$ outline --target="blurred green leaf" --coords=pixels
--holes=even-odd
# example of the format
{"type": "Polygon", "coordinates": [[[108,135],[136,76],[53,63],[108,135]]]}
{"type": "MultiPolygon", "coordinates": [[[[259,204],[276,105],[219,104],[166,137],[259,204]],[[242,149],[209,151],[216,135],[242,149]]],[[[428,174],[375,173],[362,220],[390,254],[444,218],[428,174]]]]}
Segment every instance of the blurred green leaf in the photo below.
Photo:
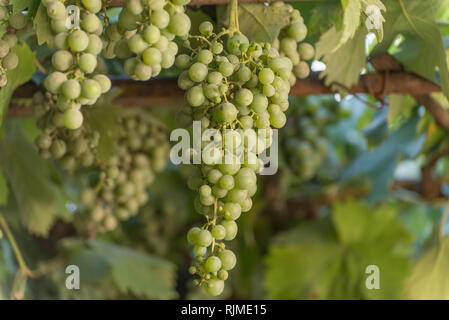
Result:
{"type": "Polygon", "coordinates": [[[174,298],[178,295],[175,290],[175,266],[171,263],[158,257],[152,256],[124,247],[105,242],[98,240],[88,242],[93,250],[104,257],[108,261],[112,278],[119,290],[123,293],[130,292],[138,296],[154,299],[167,299],[174,298]]]}
{"type": "Polygon", "coordinates": [[[15,89],[26,82],[31,79],[32,76],[36,69],[34,63],[35,53],[32,52],[26,43],[21,44],[23,45],[17,45],[10,50],[15,53],[16,53],[19,59],[19,63],[17,67],[12,70],[8,70],[6,73],[8,81],[6,85],[0,91],[0,126],[2,123],[5,115],[7,111],[10,100],[15,89]]]}
{"type": "Polygon", "coordinates": [[[50,19],[47,14],[46,7],[41,3],[39,7],[33,22],[35,27],[37,39],[39,45],[42,45],[46,43],[51,43],[53,40],[53,32],[51,28],[50,21],[50,19]]]}
{"type": "Polygon", "coordinates": [[[447,275],[449,268],[449,238],[445,238],[438,245],[427,252],[416,264],[411,275],[407,280],[405,293],[408,299],[421,300],[449,300],[449,278],[447,275]]]}
{"type": "Polygon", "coordinates": [[[60,190],[51,180],[49,171],[46,162],[41,158],[32,144],[26,138],[18,121],[10,120],[4,124],[6,133],[4,140],[0,143],[0,164],[14,194],[19,210],[21,222],[31,233],[42,236],[46,236],[56,217],[63,217],[68,218],[69,214],[65,206],[65,200],[60,190]]]}
{"type": "Polygon", "coordinates": [[[372,207],[362,202],[352,201],[334,205],[332,216],[333,227],[330,223],[330,218],[315,222],[306,223],[283,234],[270,246],[266,261],[267,269],[264,283],[268,293],[268,298],[277,299],[393,299],[401,297],[403,279],[408,275],[409,266],[408,251],[403,248],[409,248],[412,238],[406,229],[402,226],[397,218],[397,207],[393,205],[385,205],[377,207],[372,207]],[[377,265],[380,270],[380,290],[367,290],[365,282],[368,276],[365,272],[368,265],[377,265]]]}

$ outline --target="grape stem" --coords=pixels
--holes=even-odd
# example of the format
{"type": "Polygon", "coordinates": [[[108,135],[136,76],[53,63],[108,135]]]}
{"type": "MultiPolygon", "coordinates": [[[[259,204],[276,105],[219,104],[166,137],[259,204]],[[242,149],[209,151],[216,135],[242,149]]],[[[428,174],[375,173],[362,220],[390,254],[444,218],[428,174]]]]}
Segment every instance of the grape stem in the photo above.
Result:
{"type": "Polygon", "coordinates": [[[238,0],[231,0],[230,7],[229,26],[228,31],[230,36],[233,36],[235,33],[240,34],[238,16],[238,0]]]}

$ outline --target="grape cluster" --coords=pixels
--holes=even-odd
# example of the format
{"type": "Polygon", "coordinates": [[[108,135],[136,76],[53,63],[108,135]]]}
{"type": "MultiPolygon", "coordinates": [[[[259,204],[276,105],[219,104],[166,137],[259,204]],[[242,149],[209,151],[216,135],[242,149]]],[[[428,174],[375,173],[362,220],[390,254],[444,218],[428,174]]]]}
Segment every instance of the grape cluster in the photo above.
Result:
{"type": "Polygon", "coordinates": [[[65,4],[58,0],[46,0],[41,3],[46,6],[47,14],[51,21],[51,27],[54,33],[53,45],[56,50],[53,54],[51,60],[54,69],[44,81],[45,88],[51,93],[58,96],[57,104],[63,116],[63,122],[66,127],[73,130],[80,128],[83,122],[83,115],[80,109],[82,105],[93,105],[101,95],[110,90],[111,83],[108,77],[102,74],[94,74],[97,66],[97,58],[103,47],[103,43],[100,37],[103,31],[103,26],[98,14],[102,8],[102,0],[81,0],[79,27],[75,20],[71,26],[65,4]]]}
{"type": "Polygon", "coordinates": [[[315,48],[309,43],[303,42],[307,35],[308,30],[300,13],[299,10],[295,9],[289,5],[280,2],[271,4],[275,6],[287,6],[290,8],[291,12],[289,24],[280,31],[280,33],[273,46],[279,50],[281,56],[286,56],[293,62],[293,72],[296,77],[302,79],[307,77],[310,73],[310,68],[307,62],[313,59],[315,55],[315,48]]]}
{"type": "Polygon", "coordinates": [[[67,170],[73,171],[80,165],[88,168],[97,162],[97,155],[96,151],[99,141],[100,136],[98,132],[93,130],[86,125],[75,130],[67,129],[64,124],[64,117],[57,104],[58,98],[47,91],[45,94],[37,91],[33,98],[34,113],[37,119],[37,126],[41,129],[42,133],[36,138],[35,143],[42,158],[46,159],[59,160],[60,165],[67,170]]]}
{"type": "Polygon", "coordinates": [[[122,11],[119,16],[118,23],[110,25],[106,28],[106,36],[107,43],[103,51],[103,55],[108,58],[115,58],[124,59],[124,70],[132,79],[144,81],[156,76],[164,69],[170,68],[174,63],[178,48],[174,40],[176,36],[186,38],[192,25],[190,19],[184,12],[184,6],[191,0],[126,0],[122,11]]]}
{"type": "Polygon", "coordinates": [[[22,38],[30,32],[30,25],[32,31],[32,23],[25,14],[21,13],[13,14],[12,13],[9,7],[0,2],[0,33],[2,36],[0,40],[0,87],[4,87],[7,83],[7,78],[6,71],[15,69],[18,65],[19,61],[17,54],[10,50],[18,43],[18,38],[22,38]]]}
{"type": "MultiPolygon", "coordinates": [[[[282,128],[286,121],[285,111],[288,107],[288,96],[291,84],[295,80],[291,71],[293,66],[288,58],[280,56],[277,50],[269,44],[250,43],[247,38],[239,33],[223,39],[226,33],[214,34],[212,23],[204,22],[198,27],[202,36],[195,37],[194,48],[189,40],[184,43],[191,53],[178,55],[175,63],[182,71],[178,79],[178,84],[181,89],[186,90],[185,96],[187,104],[178,114],[178,120],[186,126],[192,126],[192,120],[200,121],[202,129],[212,129],[211,141],[201,141],[201,164],[191,167],[187,185],[198,193],[195,203],[195,209],[206,217],[206,223],[201,227],[194,227],[188,231],[188,242],[194,246],[195,265],[190,267],[189,271],[198,277],[194,282],[203,285],[209,294],[215,296],[221,294],[229,272],[236,265],[236,258],[233,252],[227,248],[222,241],[229,241],[235,238],[238,228],[236,221],[242,213],[250,211],[252,204],[252,197],[257,191],[257,174],[264,166],[258,155],[272,144],[272,130],[270,125],[276,128],[282,128]]],[[[198,150],[192,149],[188,157],[198,155],[198,150]]]]}
{"type": "Polygon", "coordinates": [[[308,99],[302,103],[298,103],[292,111],[282,135],[280,142],[280,149],[283,153],[289,168],[295,175],[295,181],[308,181],[315,177],[318,173],[320,168],[328,156],[329,146],[327,128],[336,121],[338,110],[338,105],[333,98],[316,100],[308,99]]]}
{"type": "Polygon", "coordinates": [[[117,219],[125,220],[137,214],[140,207],[148,201],[147,187],[154,182],[155,174],[163,170],[168,160],[170,146],[165,128],[144,111],[135,112],[129,111],[122,111],[120,118],[115,151],[106,164],[101,163],[93,170],[98,173],[92,176],[87,187],[83,191],[80,197],[81,201],[85,206],[85,211],[97,226],[99,231],[113,230],[117,224],[117,219]]]}

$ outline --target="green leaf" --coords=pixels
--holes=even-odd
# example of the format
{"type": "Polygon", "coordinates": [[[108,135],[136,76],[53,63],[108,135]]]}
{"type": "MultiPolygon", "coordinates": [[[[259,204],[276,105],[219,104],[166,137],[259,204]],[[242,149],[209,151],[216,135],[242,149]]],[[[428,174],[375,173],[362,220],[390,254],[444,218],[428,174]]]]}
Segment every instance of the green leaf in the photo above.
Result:
{"type": "Polygon", "coordinates": [[[112,278],[118,288],[122,293],[126,293],[130,292],[138,296],[153,299],[169,299],[174,298],[178,295],[175,290],[175,266],[171,263],[158,257],[152,256],[127,248],[98,240],[94,240],[89,243],[93,250],[104,257],[108,261],[112,278]]]}
{"type": "Polygon", "coordinates": [[[103,162],[107,163],[110,157],[116,150],[115,138],[119,132],[117,131],[119,127],[117,125],[120,114],[123,110],[119,105],[113,104],[113,100],[121,93],[117,90],[113,89],[101,99],[99,103],[95,104],[94,106],[83,111],[85,122],[92,130],[97,131],[100,135],[99,144],[97,148],[99,159],[103,162]]]}
{"type": "Polygon", "coordinates": [[[397,121],[401,119],[409,119],[411,116],[413,111],[416,104],[415,100],[409,95],[403,94],[390,94],[388,97],[388,112],[387,121],[390,126],[394,124],[397,121]]]}
{"type": "Polygon", "coordinates": [[[46,163],[39,155],[32,144],[26,138],[18,121],[10,120],[5,123],[6,136],[0,145],[0,164],[13,192],[15,198],[19,209],[20,219],[23,225],[32,233],[41,236],[46,236],[55,219],[58,217],[68,218],[69,214],[65,206],[64,198],[59,188],[51,181],[50,174],[46,163]]]}
{"type": "Polygon", "coordinates": [[[40,1],[36,0],[11,0],[8,2],[12,5],[13,9],[13,14],[15,14],[23,11],[28,8],[30,16],[34,16],[38,7],[39,7],[40,1]]]}
{"type": "Polygon", "coordinates": [[[324,33],[333,26],[335,26],[337,31],[341,30],[343,24],[342,13],[342,9],[340,3],[337,1],[325,1],[317,4],[318,5],[311,10],[311,15],[310,20],[307,26],[308,28],[308,34],[324,33]]]}
{"type": "Polygon", "coordinates": [[[350,201],[333,206],[332,220],[326,218],[316,222],[304,223],[283,234],[270,246],[266,262],[266,273],[264,283],[269,299],[396,299],[401,297],[405,277],[407,277],[410,264],[408,257],[408,249],[412,240],[412,236],[397,218],[398,208],[394,204],[372,207],[363,202],[350,201]],[[380,290],[368,290],[365,283],[368,276],[365,268],[370,265],[377,265],[380,270],[380,290]],[[328,224],[333,221],[333,226],[328,224]]]}
{"type": "MultiPolygon", "coordinates": [[[[281,29],[288,24],[290,15],[289,9],[287,5],[272,5],[266,6],[262,4],[243,3],[238,5],[239,13],[239,30],[251,41],[264,42],[273,43],[279,34],[281,29]]],[[[229,5],[224,6],[217,6],[217,19],[220,26],[228,26],[229,20],[229,5]]]]}
{"type": "Polygon", "coordinates": [[[2,171],[0,169],[0,206],[2,206],[6,205],[8,200],[9,194],[9,189],[7,183],[7,181],[2,171]]]}
{"type": "Polygon", "coordinates": [[[449,300],[449,278],[447,275],[449,268],[449,238],[445,238],[444,240],[425,254],[417,263],[407,281],[405,292],[408,299],[421,300],[449,300]]]}
{"type": "Polygon", "coordinates": [[[6,73],[8,81],[7,80],[7,85],[0,89],[0,127],[7,111],[10,100],[15,89],[26,82],[30,80],[32,76],[35,71],[35,65],[34,63],[35,53],[32,52],[26,43],[21,44],[23,45],[17,45],[12,48],[12,52],[16,53],[19,59],[19,63],[17,67],[12,70],[8,70],[6,73]]]}
{"type": "Polygon", "coordinates": [[[413,72],[427,79],[436,83],[441,82],[442,89],[445,95],[449,98],[449,75],[441,32],[435,21],[436,16],[441,5],[441,1],[437,0],[422,1],[416,0],[411,1],[397,0],[385,0],[385,4],[387,11],[385,16],[386,22],[384,25],[384,41],[377,46],[373,51],[373,55],[388,51],[389,47],[399,35],[403,35],[403,40],[400,45],[399,50],[394,55],[404,67],[406,71],[413,72]],[[436,74],[437,69],[439,72],[439,80],[436,74]]]}
{"type": "Polygon", "coordinates": [[[338,45],[332,50],[334,51],[338,49],[342,45],[354,37],[360,25],[360,19],[362,7],[361,0],[341,0],[342,6],[344,11],[343,22],[343,27],[341,31],[341,36],[338,45]]]}
{"type": "Polygon", "coordinates": [[[342,33],[336,31],[335,27],[331,27],[326,33],[322,35],[316,46],[316,59],[321,59],[326,65],[326,69],[320,73],[320,79],[325,78],[325,85],[330,87],[343,93],[346,92],[345,88],[350,88],[358,82],[362,70],[366,65],[365,40],[367,32],[364,28],[359,28],[354,37],[342,45],[335,52],[334,49],[337,45],[342,33]]]}
{"type": "Polygon", "coordinates": [[[34,20],[35,29],[38,42],[39,45],[42,45],[48,43],[48,44],[52,42],[54,36],[53,32],[51,28],[50,19],[47,14],[46,7],[41,3],[39,7],[35,17],[34,20]]]}

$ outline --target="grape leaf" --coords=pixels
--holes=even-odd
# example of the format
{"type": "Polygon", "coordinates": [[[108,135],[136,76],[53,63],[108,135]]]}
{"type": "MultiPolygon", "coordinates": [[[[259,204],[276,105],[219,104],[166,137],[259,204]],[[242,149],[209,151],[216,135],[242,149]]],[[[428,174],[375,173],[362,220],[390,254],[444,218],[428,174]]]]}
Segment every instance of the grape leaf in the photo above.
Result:
{"type": "Polygon", "coordinates": [[[316,222],[304,223],[278,237],[270,247],[266,262],[266,272],[264,284],[270,299],[396,299],[402,296],[403,280],[407,277],[410,264],[405,248],[409,248],[412,238],[410,234],[401,224],[397,217],[398,209],[395,205],[385,205],[378,207],[372,207],[362,202],[350,201],[333,206],[333,219],[326,218],[316,222]],[[380,290],[367,290],[365,282],[368,276],[365,268],[370,265],[377,265],[380,270],[380,290]]]}
{"type": "Polygon", "coordinates": [[[402,35],[403,39],[398,50],[394,55],[407,71],[416,73],[429,80],[436,83],[441,82],[441,86],[445,95],[449,98],[449,75],[445,52],[441,33],[439,28],[435,21],[435,18],[442,2],[438,0],[421,1],[417,0],[410,1],[396,0],[387,0],[383,2],[387,8],[386,19],[384,26],[384,41],[376,46],[373,52],[373,56],[387,51],[398,35],[402,35]],[[439,79],[437,78],[436,71],[439,70],[439,79]]]}
{"type": "MultiPolygon", "coordinates": [[[[288,24],[290,15],[289,9],[287,5],[269,5],[261,4],[246,3],[238,5],[239,15],[239,28],[242,33],[247,36],[250,41],[264,42],[273,43],[279,34],[281,29],[288,24]]],[[[221,6],[217,6],[217,19],[220,26],[228,26],[229,20],[229,5],[223,5],[221,6]]]]}
{"type": "Polygon", "coordinates": [[[50,19],[47,14],[47,12],[45,6],[41,3],[39,7],[35,17],[34,20],[35,29],[38,42],[39,45],[45,44],[48,43],[48,44],[52,42],[54,37],[53,32],[51,28],[50,19]]]}
{"type": "Polygon", "coordinates": [[[7,183],[7,181],[2,171],[0,169],[0,206],[3,206],[7,204],[9,193],[9,189],[7,183]]]}
{"type": "Polygon", "coordinates": [[[351,87],[358,82],[362,70],[366,65],[365,40],[367,32],[364,28],[359,28],[354,37],[342,45],[335,52],[334,50],[341,36],[341,32],[337,32],[334,26],[322,35],[316,46],[316,60],[322,59],[326,65],[326,69],[321,72],[319,77],[322,79],[325,78],[325,85],[330,86],[335,90],[345,93],[347,88],[351,87]]]}
{"type": "Polygon", "coordinates": [[[341,36],[339,42],[333,51],[335,51],[342,45],[348,41],[348,40],[353,38],[360,25],[360,19],[362,7],[361,0],[341,0],[342,6],[344,11],[343,20],[343,27],[341,31],[341,36]]]}
{"type": "Polygon", "coordinates": [[[449,238],[445,238],[435,247],[429,251],[418,261],[406,283],[405,293],[408,299],[421,300],[449,300],[449,278],[447,275],[447,271],[449,268],[449,238]]]}
{"type": "Polygon", "coordinates": [[[39,155],[32,144],[27,140],[19,123],[17,120],[9,120],[5,125],[5,137],[1,143],[0,148],[0,164],[13,192],[19,211],[21,221],[31,233],[42,236],[46,236],[55,219],[59,217],[67,218],[70,217],[65,205],[65,201],[60,189],[51,180],[50,173],[46,163],[39,155]]]}
{"type": "Polygon", "coordinates": [[[7,85],[0,89],[0,125],[1,125],[5,114],[6,114],[10,100],[15,89],[26,82],[31,79],[32,76],[35,71],[35,65],[34,63],[35,53],[32,52],[26,43],[21,44],[23,45],[17,45],[10,50],[15,53],[16,53],[19,59],[19,63],[17,67],[12,70],[8,70],[6,73],[8,81],[7,80],[7,85]]]}
{"type": "Polygon", "coordinates": [[[337,31],[340,31],[343,25],[342,13],[342,9],[338,1],[319,2],[316,7],[311,10],[311,14],[310,21],[307,26],[308,28],[308,35],[318,33],[324,33],[333,26],[335,26],[337,31]]]}
{"type": "Polygon", "coordinates": [[[34,16],[38,7],[39,7],[40,1],[36,0],[11,0],[8,2],[12,5],[13,9],[13,14],[15,14],[23,11],[26,9],[30,10],[29,11],[29,16],[34,16]]]}
{"type": "Polygon", "coordinates": [[[108,261],[112,278],[120,291],[124,293],[131,292],[135,295],[152,299],[166,299],[175,298],[177,294],[174,288],[175,284],[175,266],[171,263],[158,257],[149,255],[124,247],[105,242],[98,240],[88,242],[93,250],[104,257],[108,261]]]}

